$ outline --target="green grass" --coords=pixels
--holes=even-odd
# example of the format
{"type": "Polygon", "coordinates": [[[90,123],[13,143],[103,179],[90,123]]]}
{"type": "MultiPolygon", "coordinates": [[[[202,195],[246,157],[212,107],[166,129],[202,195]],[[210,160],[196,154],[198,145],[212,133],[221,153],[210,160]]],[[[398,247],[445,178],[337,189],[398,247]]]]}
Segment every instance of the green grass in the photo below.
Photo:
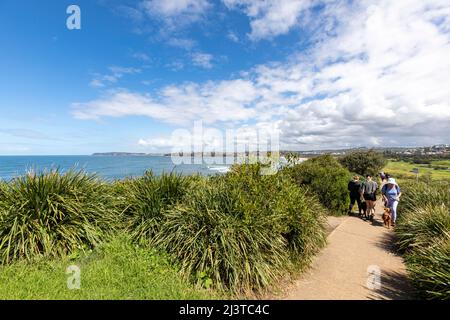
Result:
{"type": "Polygon", "coordinates": [[[0,299],[48,299],[52,300],[93,299],[212,299],[220,297],[217,293],[194,286],[181,276],[178,271],[165,256],[153,250],[144,249],[133,245],[127,236],[119,236],[109,243],[94,250],[91,254],[72,260],[67,257],[60,259],[39,259],[35,261],[20,261],[0,267],[0,299]],[[71,265],[77,265],[81,271],[81,277],[80,290],[68,290],[67,285],[68,276],[65,269],[71,265]]]}
{"type": "Polygon", "coordinates": [[[416,178],[415,173],[410,172],[415,168],[419,169],[419,179],[429,179],[433,181],[443,180],[450,181],[450,170],[447,168],[450,167],[450,160],[443,160],[441,161],[433,161],[431,165],[425,164],[415,164],[403,161],[389,161],[383,170],[387,173],[391,174],[393,177],[402,179],[403,178],[409,179],[416,178]],[[434,169],[439,166],[439,171],[434,169]]]}

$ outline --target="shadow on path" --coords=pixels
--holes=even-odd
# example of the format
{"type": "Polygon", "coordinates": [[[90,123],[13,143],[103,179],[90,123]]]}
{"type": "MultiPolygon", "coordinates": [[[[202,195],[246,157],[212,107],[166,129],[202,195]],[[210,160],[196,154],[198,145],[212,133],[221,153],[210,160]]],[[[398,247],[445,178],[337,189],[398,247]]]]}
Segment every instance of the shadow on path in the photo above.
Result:
{"type": "Polygon", "coordinates": [[[381,270],[381,279],[380,277],[381,287],[378,289],[372,290],[372,293],[368,297],[369,299],[374,300],[412,300],[416,299],[413,294],[414,290],[408,279],[406,275],[396,272],[388,272],[381,270]]]}

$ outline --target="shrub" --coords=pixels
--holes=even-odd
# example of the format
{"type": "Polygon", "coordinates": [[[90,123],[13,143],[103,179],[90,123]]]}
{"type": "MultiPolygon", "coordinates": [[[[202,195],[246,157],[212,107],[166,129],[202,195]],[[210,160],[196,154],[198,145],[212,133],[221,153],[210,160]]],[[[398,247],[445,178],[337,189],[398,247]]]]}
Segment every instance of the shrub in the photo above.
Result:
{"type": "Polygon", "coordinates": [[[432,299],[450,299],[450,204],[449,185],[443,184],[428,185],[423,183],[410,183],[403,187],[403,196],[399,206],[401,210],[396,231],[400,248],[404,251],[407,268],[410,276],[417,288],[420,295],[432,299]]]}
{"type": "Polygon", "coordinates": [[[154,241],[155,245],[165,250],[180,264],[182,272],[194,279],[209,282],[219,289],[231,289],[235,292],[243,292],[262,289],[286,272],[292,266],[292,262],[305,261],[324,244],[324,236],[322,225],[323,210],[319,205],[308,206],[308,198],[305,192],[293,184],[288,178],[280,176],[260,176],[260,165],[235,166],[226,176],[214,177],[198,182],[188,193],[183,201],[169,210],[160,230],[154,241]]]}
{"type": "Polygon", "coordinates": [[[320,204],[316,196],[310,193],[307,188],[301,186],[297,186],[291,181],[281,180],[282,186],[276,194],[274,211],[282,216],[282,234],[287,241],[292,260],[298,263],[307,264],[313,256],[326,242],[325,234],[322,229],[325,224],[326,211],[320,204]]]}
{"type": "Polygon", "coordinates": [[[430,246],[418,247],[411,253],[407,257],[407,269],[420,295],[429,299],[435,299],[450,300],[450,234],[447,232],[442,240],[430,246]]]}
{"type": "Polygon", "coordinates": [[[347,154],[339,159],[340,163],[350,171],[362,175],[370,174],[375,175],[387,164],[387,160],[385,158],[382,153],[377,152],[373,150],[366,151],[354,151],[347,154]]]}
{"type": "Polygon", "coordinates": [[[151,172],[147,172],[141,177],[118,182],[116,187],[119,193],[122,197],[123,208],[128,218],[127,227],[134,241],[141,243],[148,243],[156,233],[164,217],[165,211],[183,197],[189,185],[189,178],[173,173],[164,173],[160,176],[156,176],[151,172]]]}
{"type": "Polygon", "coordinates": [[[290,175],[298,185],[307,185],[317,196],[322,205],[329,209],[332,214],[342,214],[346,212],[349,203],[347,187],[350,177],[350,173],[346,169],[342,167],[336,159],[329,155],[325,155],[310,159],[302,163],[285,169],[286,173],[290,175]]]}
{"type": "Polygon", "coordinates": [[[450,207],[450,184],[446,183],[426,183],[408,182],[401,186],[402,190],[402,194],[401,203],[399,206],[399,212],[409,212],[414,210],[417,208],[422,207],[428,204],[432,204],[438,206],[443,204],[448,207],[450,207]]]}
{"type": "Polygon", "coordinates": [[[434,243],[444,236],[450,231],[450,213],[448,207],[444,205],[438,205],[426,204],[422,207],[418,207],[400,216],[398,226],[396,230],[398,237],[398,242],[400,249],[404,250],[427,246],[434,243]]]}
{"type": "Polygon", "coordinates": [[[20,258],[31,259],[37,256],[60,256],[78,250],[90,249],[104,240],[114,228],[115,223],[119,218],[114,206],[115,199],[105,192],[106,186],[93,175],[88,175],[81,171],[72,171],[62,174],[57,170],[46,173],[35,174],[31,173],[13,180],[7,185],[2,187],[2,196],[0,202],[0,253],[1,259],[4,263],[20,258]]]}

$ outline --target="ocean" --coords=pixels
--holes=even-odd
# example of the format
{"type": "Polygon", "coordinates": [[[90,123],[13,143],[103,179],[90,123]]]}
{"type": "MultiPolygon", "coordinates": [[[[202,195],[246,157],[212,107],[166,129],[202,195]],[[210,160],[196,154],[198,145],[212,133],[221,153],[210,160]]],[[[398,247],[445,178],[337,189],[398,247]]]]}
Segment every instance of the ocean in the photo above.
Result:
{"type": "Polygon", "coordinates": [[[141,176],[146,170],[151,170],[158,175],[164,172],[169,172],[173,171],[185,175],[195,174],[210,175],[224,173],[228,170],[229,166],[224,164],[187,164],[175,165],[172,161],[171,157],[159,156],[0,156],[0,179],[7,181],[22,175],[31,170],[39,172],[58,168],[62,172],[72,169],[82,169],[89,173],[94,173],[107,180],[122,179],[128,177],[132,177],[141,176]]]}

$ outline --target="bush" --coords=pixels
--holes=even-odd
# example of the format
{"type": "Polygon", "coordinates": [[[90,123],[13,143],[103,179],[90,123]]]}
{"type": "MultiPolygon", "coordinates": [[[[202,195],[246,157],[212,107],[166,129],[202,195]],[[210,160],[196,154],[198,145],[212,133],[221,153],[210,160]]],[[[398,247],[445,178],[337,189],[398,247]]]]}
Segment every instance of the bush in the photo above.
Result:
{"type": "Polygon", "coordinates": [[[285,176],[260,176],[260,165],[234,166],[233,171],[224,176],[216,177],[198,182],[188,193],[183,202],[169,210],[161,228],[155,239],[155,245],[167,251],[180,265],[183,273],[198,281],[211,284],[220,289],[231,289],[236,293],[262,289],[289,270],[293,262],[306,262],[323,244],[325,240],[322,224],[323,218],[323,209],[317,204],[310,206],[309,199],[305,191],[297,187],[285,176]]]}
{"type": "Polygon", "coordinates": [[[437,206],[444,205],[450,208],[450,184],[446,183],[427,183],[419,182],[421,183],[411,182],[406,183],[401,186],[403,194],[401,200],[401,205],[399,205],[399,212],[409,212],[414,210],[417,208],[422,207],[428,204],[432,204],[437,206]]]}
{"type": "Polygon", "coordinates": [[[350,171],[362,175],[370,174],[373,176],[377,174],[380,170],[386,166],[387,162],[382,153],[377,152],[373,150],[366,151],[354,151],[344,156],[339,159],[340,163],[350,171]]]}
{"type": "Polygon", "coordinates": [[[154,236],[158,230],[164,218],[166,210],[182,198],[187,190],[190,178],[173,173],[164,173],[160,176],[156,176],[151,172],[146,172],[143,176],[139,178],[116,182],[116,188],[121,196],[123,208],[127,218],[127,227],[133,240],[139,243],[148,243],[154,236]]]}
{"type": "Polygon", "coordinates": [[[302,163],[285,169],[286,173],[290,175],[297,184],[309,186],[310,188],[317,196],[322,205],[329,209],[332,214],[344,214],[348,209],[349,201],[347,187],[350,177],[350,173],[346,169],[342,167],[336,159],[329,155],[325,155],[310,159],[302,163]]]}
{"type": "Polygon", "coordinates": [[[48,173],[30,174],[15,179],[2,187],[0,203],[0,251],[1,261],[5,263],[20,258],[31,259],[38,256],[60,256],[74,251],[91,249],[103,241],[114,228],[116,221],[120,219],[115,207],[115,199],[106,192],[107,187],[94,176],[80,171],[72,171],[62,174],[56,170],[48,173]]]}
{"type": "Polygon", "coordinates": [[[449,184],[437,184],[429,185],[422,183],[412,183],[404,185],[402,193],[404,194],[400,203],[401,212],[396,230],[399,247],[404,251],[407,269],[421,296],[432,299],[450,299],[450,205],[449,184]]]}
{"type": "Polygon", "coordinates": [[[398,227],[396,230],[398,237],[399,248],[403,250],[427,246],[436,242],[446,235],[447,232],[450,232],[450,213],[448,207],[444,205],[438,205],[426,204],[422,207],[418,207],[399,217],[398,227]]]}
{"type": "Polygon", "coordinates": [[[435,299],[450,300],[450,234],[446,232],[441,240],[430,246],[417,247],[408,255],[406,260],[407,264],[407,268],[410,275],[419,292],[419,294],[428,299],[435,299]]]}

